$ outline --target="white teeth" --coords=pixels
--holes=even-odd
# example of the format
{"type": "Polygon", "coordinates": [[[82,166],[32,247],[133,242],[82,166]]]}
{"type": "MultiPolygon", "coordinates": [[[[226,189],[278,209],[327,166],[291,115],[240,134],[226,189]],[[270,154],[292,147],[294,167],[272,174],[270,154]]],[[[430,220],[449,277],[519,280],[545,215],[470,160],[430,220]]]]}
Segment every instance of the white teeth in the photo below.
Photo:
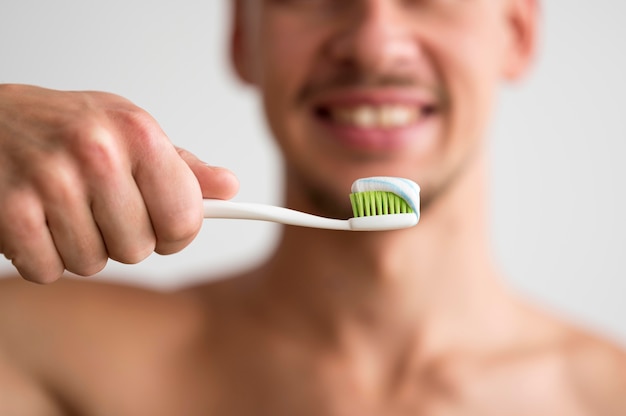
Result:
{"type": "Polygon", "coordinates": [[[382,105],[378,106],[368,105],[363,105],[355,107],[339,107],[332,109],[330,113],[333,120],[338,123],[346,125],[352,125],[361,128],[371,128],[375,127],[382,128],[394,128],[406,126],[413,123],[418,120],[420,113],[417,107],[401,105],[382,105]]]}
{"type": "Polygon", "coordinates": [[[352,118],[352,122],[358,126],[363,128],[374,127],[377,123],[378,115],[376,110],[374,107],[366,106],[361,106],[353,111],[352,118]]]}

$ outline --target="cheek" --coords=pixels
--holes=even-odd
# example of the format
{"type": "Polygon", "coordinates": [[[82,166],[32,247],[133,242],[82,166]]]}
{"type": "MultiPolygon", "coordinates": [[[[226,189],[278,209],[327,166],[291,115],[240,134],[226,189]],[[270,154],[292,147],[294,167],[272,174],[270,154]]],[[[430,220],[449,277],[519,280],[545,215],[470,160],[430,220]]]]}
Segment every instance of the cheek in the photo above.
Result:
{"type": "Polygon", "coordinates": [[[278,98],[287,100],[298,92],[306,78],[313,57],[315,46],[315,38],[293,19],[283,18],[273,18],[263,27],[258,43],[261,52],[257,59],[261,64],[261,78],[259,84],[264,93],[278,96],[269,98],[278,98]]]}
{"type": "Polygon", "coordinates": [[[494,40],[494,32],[478,26],[476,21],[455,27],[459,30],[446,32],[441,30],[440,36],[433,40],[433,51],[438,51],[437,66],[447,98],[447,116],[449,120],[448,131],[451,141],[472,141],[479,140],[484,136],[491,111],[492,103],[499,81],[499,68],[498,51],[500,50],[499,41],[494,40]]]}
{"type": "Polygon", "coordinates": [[[301,136],[300,131],[303,127],[302,119],[308,115],[307,111],[299,102],[298,98],[309,77],[314,66],[318,42],[318,38],[311,35],[312,31],[306,32],[303,27],[289,21],[281,21],[269,23],[263,31],[259,42],[260,52],[257,58],[261,65],[258,86],[262,95],[265,111],[271,128],[278,141],[285,142],[288,138],[291,142],[301,136]]]}

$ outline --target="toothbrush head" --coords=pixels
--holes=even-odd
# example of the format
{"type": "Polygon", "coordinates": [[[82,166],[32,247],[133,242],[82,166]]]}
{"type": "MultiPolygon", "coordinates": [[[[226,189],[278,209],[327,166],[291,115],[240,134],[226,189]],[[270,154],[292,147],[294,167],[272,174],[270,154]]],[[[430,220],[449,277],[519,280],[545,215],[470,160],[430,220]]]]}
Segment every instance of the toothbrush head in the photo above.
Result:
{"type": "Polygon", "coordinates": [[[353,183],[350,198],[352,205],[354,217],[349,220],[351,229],[367,231],[400,229],[414,226],[418,223],[420,214],[419,209],[419,186],[414,182],[404,178],[386,177],[371,177],[359,179],[353,183]]]}

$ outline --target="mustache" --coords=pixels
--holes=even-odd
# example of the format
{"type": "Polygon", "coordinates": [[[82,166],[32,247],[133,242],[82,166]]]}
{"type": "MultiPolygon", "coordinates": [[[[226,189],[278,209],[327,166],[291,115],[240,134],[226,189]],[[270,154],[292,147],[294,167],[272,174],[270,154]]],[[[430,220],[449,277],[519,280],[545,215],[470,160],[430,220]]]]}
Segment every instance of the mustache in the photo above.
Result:
{"type": "Polygon", "coordinates": [[[340,89],[369,88],[381,88],[385,87],[408,88],[416,88],[428,91],[441,103],[447,101],[445,93],[442,88],[425,84],[409,74],[369,74],[361,72],[346,71],[335,74],[328,78],[310,82],[303,87],[297,96],[298,103],[304,103],[319,95],[329,91],[340,89]]]}

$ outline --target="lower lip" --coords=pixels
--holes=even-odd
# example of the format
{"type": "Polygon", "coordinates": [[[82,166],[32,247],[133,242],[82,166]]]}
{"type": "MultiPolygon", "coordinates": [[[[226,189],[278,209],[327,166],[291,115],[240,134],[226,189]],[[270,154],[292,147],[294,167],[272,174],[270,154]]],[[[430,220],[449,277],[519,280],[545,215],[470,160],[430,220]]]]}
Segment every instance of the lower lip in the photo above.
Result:
{"type": "Polygon", "coordinates": [[[416,122],[402,127],[384,128],[377,127],[373,128],[366,128],[336,123],[330,120],[318,118],[316,119],[325,131],[328,138],[344,147],[367,152],[385,152],[405,150],[419,141],[423,141],[423,137],[427,126],[431,121],[432,116],[425,116],[416,122]]]}

